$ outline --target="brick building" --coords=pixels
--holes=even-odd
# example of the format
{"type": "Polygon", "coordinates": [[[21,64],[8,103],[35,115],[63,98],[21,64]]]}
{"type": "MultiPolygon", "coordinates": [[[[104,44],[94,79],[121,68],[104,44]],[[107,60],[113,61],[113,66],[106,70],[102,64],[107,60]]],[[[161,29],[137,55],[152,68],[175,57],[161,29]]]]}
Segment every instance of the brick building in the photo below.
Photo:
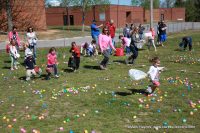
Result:
{"type": "MultiPolygon", "coordinates": [[[[46,30],[47,26],[46,25],[46,17],[45,8],[45,4],[44,0],[14,0],[16,1],[11,1],[12,15],[13,20],[13,24],[17,26],[19,30],[26,30],[27,28],[27,27],[31,26],[37,30],[46,30]]],[[[8,28],[7,21],[7,17],[5,8],[4,8],[0,10],[0,11],[2,15],[0,17],[0,28],[6,31],[8,28]]],[[[0,0],[0,1],[1,3],[2,1],[0,0]]],[[[3,5],[4,7],[6,6],[4,5],[3,5]]]]}
{"type": "MultiPolygon", "coordinates": [[[[146,23],[150,21],[149,10],[145,10],[144,8],[140,7],[129,6],[115,5],[109,5],[104,8],[105,6],[104,7],[100,5],[95,5],[90,10],[86,12],[85,23],[85,25],[90,25],[92,21],[92,20],[96,20],[98,24],[105,23],[111,19],[113,19],[117,27],[123,27],[127,23],[146,23]]],[[[156,22],[162,19],[166,21],[185,21],[185,8],[161,8],[157,9],[154,9],[154,21],[156,22]]],[[[46,16],[47,26],[59,26],[66,25],[67,23],[67,12],[66,8],[56,7],[52,7],[54,8],[46,8],[46,16]]],[[[70,7],[68,12],[69,16],[69,21],[68,21],[70,25],[81,25],[82,23],[82,17],[81,8],[76,8],[70,7]]]]}

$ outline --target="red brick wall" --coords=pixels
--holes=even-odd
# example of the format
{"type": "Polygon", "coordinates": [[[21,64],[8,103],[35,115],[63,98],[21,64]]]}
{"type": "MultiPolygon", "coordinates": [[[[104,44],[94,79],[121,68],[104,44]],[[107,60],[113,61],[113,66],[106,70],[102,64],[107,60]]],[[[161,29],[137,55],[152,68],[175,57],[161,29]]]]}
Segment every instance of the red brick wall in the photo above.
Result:
{"type": "MultiPolygon", "coordinates": [[[[85,25],[90,25],[92,21],[94,18],[94,11],[95,13],[95,20],[97,21],[97,25],[102,23],[104,24],[111,19],[113,19],[116,26],[120,27],[124,27],[125,24],[129,22],[138,24],[140,23],[149,22],[150,19],[149,14],[149,10],[145,10],[141,7],[125,6],[110,5],[104,10],[102,10],[102,6],[95,6],[95,8],[92,8],[86,12],[85,23],[85,25]],[[104,12],[105,14],[105,21],[100,21],[99,16],[100,12],[101,13],[104,12]],[[131,12],[129,18],[126,18],[126,14],[127,12],[131,12]]],[[[165,20],[169,21],[173,21],[178,19],[176,18],[184,18],[185,21],[185,12],[184,8],[174,8],[176,9],[168,8],[163,8],[161,9],[154,9],[154,21],[156,22],[160,20],[160,17],[161,13],[165,15],[165,20]],[[178,12],[178,14],[176,15],[171,13],[173,12],[178,12]]],[[[48,26],[63,25],[63,17],[64,13],[66,16],[66,9],[64,8],[47,8],[46,10],[47,24],[48,26]]],[[[74,17],[74,25],[82,25],[82,13],[80,9],[76,8],[77,9],[71,8],[69,12],[69,15],[73,15],[74,17]]]]}
{"type": "Polygon", "coordinates": [[[185,21],[185,8],[172,8],[172,21],[178,21],[176,20],[180,21],[185,21]],[[182,19],[183,20],[181,20],[181,19],[182,19]]]}
{"type": "MultiPolygon", "coordinates": [[[[18,30],[23,30],[27,29],[27,27],[31,26],[35,28],[33,29],[40,30],[46,30],[46,16],[45,9],[44,0],[18,0],[13,3],[13,24],[17,26],[18,28],[18,30]]],[[[8,25],[6,25],[1,29],[7,30],[8,25]]],[[[6,20],[7,18],[5,17],[4,19],[6,20]]],[[[2,11],[5,12],[5,11],[6,10],[2,11]]],[[[0,18],[2,17],[1,15],[0,18]]]]}
{"type": "MultiPolygon", "coordinates": [[[[181,21],[185,21],[185,8],[161,8],[159,9],[154,9],[154,22],[156,22],[160,21],[161,17],[161,14],[164,14],[164,20],[167,21],[178,21],[178,19],[182,18],[183,20],[181,21]]],[[[150,22],[150,12],[151,11],[147,10],[145,12],[145,18],[146,22],[150,22]]]]}

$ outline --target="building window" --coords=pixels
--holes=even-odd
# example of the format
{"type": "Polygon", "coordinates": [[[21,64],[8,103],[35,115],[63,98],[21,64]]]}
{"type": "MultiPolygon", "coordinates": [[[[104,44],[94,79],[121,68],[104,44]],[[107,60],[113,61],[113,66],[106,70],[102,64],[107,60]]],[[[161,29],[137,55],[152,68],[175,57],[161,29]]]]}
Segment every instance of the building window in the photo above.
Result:
{"type": "Polygon", "coordinates": [[[99,20],[101,21],[105,21],[105,12],[101,13],[99,15],[99,20]]]}

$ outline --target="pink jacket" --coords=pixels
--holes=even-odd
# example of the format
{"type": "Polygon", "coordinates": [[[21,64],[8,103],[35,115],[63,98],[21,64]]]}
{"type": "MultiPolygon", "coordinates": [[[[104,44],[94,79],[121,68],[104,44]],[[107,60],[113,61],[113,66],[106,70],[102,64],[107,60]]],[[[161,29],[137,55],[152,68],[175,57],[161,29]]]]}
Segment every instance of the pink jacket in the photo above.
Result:
{"type": "Polygon", "coordinates": [[[150,30],[150,31],[152,35],[152,39],[155,39],[155,31],[154,30],[150,30]]]}
{"type": "Polygon", "coordinates": [[[129,47],[130,45],[131,40],[126,37],[123,37],[122,42],[123,47],[127,47],[125,46],[129,47]]]}
{"type": "Polygon", "coordinates": [[[105,49],[106,50],[110,48],[110,47],[115,50],[114,46],[113,46],[111,37],[106,35],[100,34],[98,40],[98,42],[102,53],[105,49]]]}
{"type": "MultiPolygon", "coordinates": [[[[8,38],[10,42],[13,37],[13,32],[11,30],[8,34],[8,38]]],[[[20,43],[20,39],[17,31],[16,33],[17,45],[20,46],[21,44],[20,43]]]]}
{"type": "Polygon", "coordinates": [[[48,59],[47,64],[49,65],[53,65],[57,63],[57,56],[58,55],[54,54],[49,53],[47,56],[47,61],[48,59]]]}

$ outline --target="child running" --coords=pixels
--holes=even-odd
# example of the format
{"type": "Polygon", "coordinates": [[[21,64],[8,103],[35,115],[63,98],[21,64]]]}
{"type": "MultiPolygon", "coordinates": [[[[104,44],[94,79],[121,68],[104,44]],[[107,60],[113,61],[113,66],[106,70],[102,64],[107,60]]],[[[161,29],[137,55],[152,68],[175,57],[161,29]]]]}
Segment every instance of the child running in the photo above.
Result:
{"type": "Polygon", "coordinates": [[[155,57],[149,61],[152,62],[152,66],[150,66],[148,73],[147,71],[148,76],[149,74],[150,80],[152,84],[147,87],[149,88],[145,91],[149,94],[152,94],[156,89],[159,85],[160,87],[159,77],[160,71],[163,70],[164,67],[159,67],[160,65],[160,59],[158,57],[155,57]]]}

